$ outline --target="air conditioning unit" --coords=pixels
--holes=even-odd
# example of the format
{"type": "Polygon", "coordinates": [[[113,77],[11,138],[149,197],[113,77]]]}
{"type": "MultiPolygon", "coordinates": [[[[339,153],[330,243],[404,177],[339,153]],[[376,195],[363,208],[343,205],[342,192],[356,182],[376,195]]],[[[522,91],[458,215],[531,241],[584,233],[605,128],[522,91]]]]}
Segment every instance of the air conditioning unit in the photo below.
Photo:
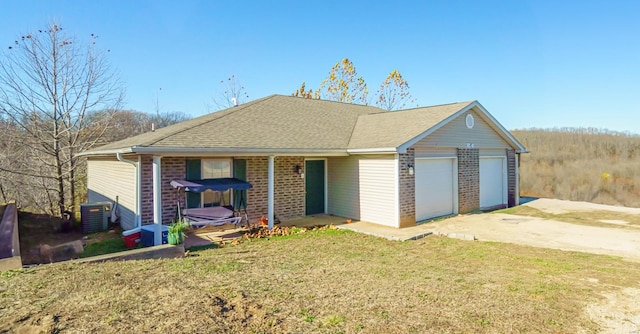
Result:
{"type": "Polygon", "coordinates": [[[82,230],[83,234],[96,233],[94,232],[106,231],[108,228],[109,218],[111,215],[111,202],[95,202],[97,203],[83,204],[81,206],[81,216],[82,230]]]}

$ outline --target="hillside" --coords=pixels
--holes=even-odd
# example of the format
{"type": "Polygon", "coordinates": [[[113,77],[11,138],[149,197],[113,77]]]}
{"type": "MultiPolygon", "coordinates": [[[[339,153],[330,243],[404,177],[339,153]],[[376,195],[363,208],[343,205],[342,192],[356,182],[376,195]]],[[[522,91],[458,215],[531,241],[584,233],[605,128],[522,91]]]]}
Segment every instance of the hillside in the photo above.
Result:
{"type": "Polygon", "coordinates": [[[640,136],[602,130],[578,128],[563,128],[561,129],[531,129],[511,131],[531,153],[521,155],[520,175],[521,187],[520,192],[522,196],[546,197],[634,207],[640,207],[640,136]]]}
{"type": "MultiPolygon", "coordinates": [[[[37,266],[26,270],[0,272],[0,333],[374,333],[596,333],[604,330],[585,309],[592,310],[592,303],[603,299],[610,306],[609,294],[636,290],[640,268],[614,257],[522,246],[507,243],[473,242],[436,236],[409,242],[399,242],[333,229],[324,229],[286,236],[244,242],[206,250],[193,250],[187,258],[81,264],[73,262],[37,266]]],[[[610,318],[617,312],[609,310],[601,315],[610,318]]]]}

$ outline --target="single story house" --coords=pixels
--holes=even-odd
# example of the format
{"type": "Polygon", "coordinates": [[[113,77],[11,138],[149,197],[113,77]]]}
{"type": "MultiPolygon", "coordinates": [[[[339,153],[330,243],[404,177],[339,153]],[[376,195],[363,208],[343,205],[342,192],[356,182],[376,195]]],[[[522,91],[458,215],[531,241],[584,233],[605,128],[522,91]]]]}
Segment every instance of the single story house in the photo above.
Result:
{"type": "Polygon", "coordinates": [[[88,202],[118,201],[122,225],[127,228],[150,223],[169,223],[175,216],[177,204],[187,208],[220,203],[220,196],[211,193],[191,194],[177,191],[169,183],[176,179],[204,179],[234,177],[250,182],[253,187],[246,192],[249,221],[256,221],[265,215],[272,227],[274,217],[289,219],[318,214],[329,214],[399,228],[436,217],[484,209],[518,205],[518,157],[527,150],[477,101],[455,103],[395,111],[386,111],[375,107],[278,95],[272,95],[260,99],[102,146],[79,154],[88,158],[88,202]]]}

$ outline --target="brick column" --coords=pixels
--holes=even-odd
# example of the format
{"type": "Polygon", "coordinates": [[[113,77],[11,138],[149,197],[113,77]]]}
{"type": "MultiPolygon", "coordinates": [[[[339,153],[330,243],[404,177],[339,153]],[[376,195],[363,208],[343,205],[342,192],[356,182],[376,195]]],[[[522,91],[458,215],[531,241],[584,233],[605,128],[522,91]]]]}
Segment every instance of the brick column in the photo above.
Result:
{"type": "Polygon", "coordinates": [[[408,148],[406,153],[402,153],[398,155],[398,160],[399,166],[398,170],[399,176],[399,227],[403,227],[414,226],[416,223],[415,208],[415,175],[410,175],[408,166],[411,165],[415,168],[415,163],[414,148],[408,148]]]}
{"type": "Polygon", "coordinates": [[[508,207],[512,207],[516,205],[516,184],[517,180],[516,169],[516,157],[515,150],[511,149],[507,149],[507,162],[508,184],[508,207]]]}
{"type": "Polygon", "coordinates": [[[152,156],[148,155],[141,156],[141,167],[142,171],[141,176],[141,198],[142,204],[141,221],[143,225],[149,224],[153,223],[153,190],[152,167],[152,156]]]}
{"type": "Polygon", "coordinates": [[[473,148],[459,148],[457,153],[458,157],[458,212],[461,214],[470,212],[479,209],[479,149],[473,148]]]}
{"type": "Polygon", "coordinates": [[[169,184],[173,180],[181,180],[185,178],[186,174],[186,158],[182,157],[166,157],[162,159],[161,171],[162,169],[162,211],[163,223],[166,224],[170,223],[176,217],[177,202],[180,201],[180,205],[183,209],[185,205],[185,193],[174,188],[169,184]]]}
{"type": "Polygon", "coordinates": [[[300,166],[304,172],[305,164],[304,157],[290,157],[280,156],[275,158],[275,204],[274,202],[276,216],[280,219],[291,219],[300,218],[305,216],[305,180],[301,175],[294,172],[296,165],[300,166]]]}
{"type": "Polygon", "coordinates": [[[262,215],[266,216],[267,212],[268,186],[268,168],[267,157],[246,157],[247,165],[246,178],[247,182],[251,183],[253,187],[247,191],[247,208],[248,218],[250,222],[255,223],[260,219],[262,215]]]}
{"type": "MultiPolygon", "coordinates": [[[[305,180],[298,174],[294,172],[295,166],[298,165],[302,167],[304,172],[304,157],[296,157],[276,156],[275,163],[274,213],[278,219],[291,219],[305,217],[305,180]]],[[[258,221],[262,216],[267,214],[268,196],[268,164],[267,157],[250,157],[245,159],[247,160],[247,182],[251,183],[253,188],[247,191],[247,208],[249,220],[253,223],[258,221]]]]}
{"type": "MultiPolygon", "coordinates": [[[[169,183],[173,180],[177,180],[184,179],[186,172],[186,159],[183,157],[166,157],[161,159],[161,169],[162,173],[161,180],[162,214],[162,224],[168,224],[175,218],[177,203],[179,201],[182,208],[185,205],[184,198],[184,193],[173,188],[169,183]]],[[[141,178],[141,190],[142,208],[141,219],[143,225],[153,223],[153,206],[154,208],[153,193],[152,156],[146,155],[141,158],[142,177],[141,178]]]]}

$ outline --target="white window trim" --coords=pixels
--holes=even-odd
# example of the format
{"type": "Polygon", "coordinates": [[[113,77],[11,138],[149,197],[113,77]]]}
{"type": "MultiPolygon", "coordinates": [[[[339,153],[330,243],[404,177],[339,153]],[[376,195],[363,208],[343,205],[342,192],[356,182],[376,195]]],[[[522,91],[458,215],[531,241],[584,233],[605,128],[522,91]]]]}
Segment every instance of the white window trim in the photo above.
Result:
{"type": "MultiPolygon", "coordinates": [[[[233,159],[231,158],[200,158],[201,163],[201,167],[200,169],[201,173],[200,177],[204,180],[204,174],[203,176],[204,171],[203,164],[206,161],[229,161],[229,173],[230,175],[225,177],[233,177],[233,159]]],[[[200,208],[204,207],[205,203],[204,196],[205,196],[205,192],[203,192],[199,195],[201,196],[200,203],[200,208]]],[[[224,203],[227,205],[232,205],[233,203],[233,191],[230,191],[229,196],[229,203],[224,203]]]]}

